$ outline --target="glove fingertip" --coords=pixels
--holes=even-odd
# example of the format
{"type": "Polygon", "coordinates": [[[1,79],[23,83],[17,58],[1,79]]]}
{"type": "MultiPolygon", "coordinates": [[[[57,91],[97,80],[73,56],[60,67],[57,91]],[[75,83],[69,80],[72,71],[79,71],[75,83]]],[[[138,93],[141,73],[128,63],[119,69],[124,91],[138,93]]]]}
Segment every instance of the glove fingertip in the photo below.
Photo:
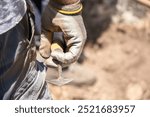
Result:
{"type": "Polygon", "coordinates": [[[47,59],[45,62],[45,63],[47,66],[48,67],[57,68],[59,66],[55,63],[54,63],[52,59],[47,59]]]}

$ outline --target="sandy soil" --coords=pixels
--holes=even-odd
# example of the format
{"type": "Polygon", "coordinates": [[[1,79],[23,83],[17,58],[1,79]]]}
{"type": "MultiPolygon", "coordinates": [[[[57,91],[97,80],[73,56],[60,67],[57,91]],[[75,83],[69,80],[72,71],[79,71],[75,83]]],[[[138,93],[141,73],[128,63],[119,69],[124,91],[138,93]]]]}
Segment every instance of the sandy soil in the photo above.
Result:
{"type": "Polygon", "coordinates": [[[75,64],[70,67],[68,71],[64,72],[65,77],[74,77],[74,83],[61,87],[50,85],[49,84],[49,88],[52,94],[54,99],[92,99],[90,100],[97,99],[150,99],[150,41],[150,23],[148,19],[147,19],[140,23],[132,25],[128,24],[111,24],[110,28],[109,28],[97,39],[97,43],[93,46],[87,44],[84,51],[86,58],[85,62],[82,64],[75,64]]]}

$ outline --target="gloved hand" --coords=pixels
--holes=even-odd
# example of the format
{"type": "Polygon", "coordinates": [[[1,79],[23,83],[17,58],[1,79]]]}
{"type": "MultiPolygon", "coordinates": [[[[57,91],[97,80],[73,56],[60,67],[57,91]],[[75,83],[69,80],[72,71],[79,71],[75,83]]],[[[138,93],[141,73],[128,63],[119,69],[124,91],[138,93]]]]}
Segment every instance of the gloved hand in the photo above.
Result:
{"type": "MultiPolygon", "coordinates": [[[[42,28],[41,45],[39,49],[40,52],[43,57],[46,58],[50,57],[50,52],[52,58],[58,61],[62,64],[68,65],[76,61],[80,55],[81,53],[86,40],[86,32],[81,14],[80,12],[82,8],[82,6],[79,2],[69,5],[63,5],[63,7],[56,4],[50,1],[44,12],[42,16],[42,28]],[[63,32],[65,41],[67,47],[65,52],[63,51],[52,51],[51,53],[50,47],[52,43],[53,32],[63,32]]],[[[50,0],[52,1],[54,0],[50,0]]]]}

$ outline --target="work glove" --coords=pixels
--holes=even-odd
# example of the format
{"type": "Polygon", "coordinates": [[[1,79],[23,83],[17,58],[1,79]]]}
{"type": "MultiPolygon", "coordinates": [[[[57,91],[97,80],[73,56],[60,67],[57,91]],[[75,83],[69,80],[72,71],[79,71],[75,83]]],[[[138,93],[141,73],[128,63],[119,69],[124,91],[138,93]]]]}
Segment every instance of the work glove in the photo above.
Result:
{"type": "Polygon", "coordinates": [[[51,0],[43,13],[42,18],[42,28],[41,41],[41,45],[39,49],[40,54],[45,58],[49,58],[49,60],[52,56],[52,59],[57,60],[60,64],[65,66],[70,65],[70,64],[75,62],[79,57],[81,53],[86,40],[86,32],[85,28],[81,14],[82,5],[79,0],[76,3],[67,5],[58,4],[52,0],[51,0]],[[51,50],[51,46],[53,42],[53,36],[54,32],[62,32],[66,47],[65,50],[61,51],[59,49],[55,49],[51,50]]]}

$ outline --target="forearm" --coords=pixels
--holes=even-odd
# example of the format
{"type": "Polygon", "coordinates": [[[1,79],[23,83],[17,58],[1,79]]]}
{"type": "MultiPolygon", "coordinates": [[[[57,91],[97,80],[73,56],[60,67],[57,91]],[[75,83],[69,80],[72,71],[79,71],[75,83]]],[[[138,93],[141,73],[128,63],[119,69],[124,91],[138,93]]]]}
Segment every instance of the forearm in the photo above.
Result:
{"type": "Polygon", "coordinates": [[[76,3],[80,1],[81,0],[51,0],[59,4],[66,5],[68,5],[76,3]]]}
{"type": "Polygon", "coordinates": [[[70,15],[78,13],[82,11],[82,5],[80,1],[82,0],[50,0],[49,5],[59,12],[63,14],[67,14],[70,15]]]}

